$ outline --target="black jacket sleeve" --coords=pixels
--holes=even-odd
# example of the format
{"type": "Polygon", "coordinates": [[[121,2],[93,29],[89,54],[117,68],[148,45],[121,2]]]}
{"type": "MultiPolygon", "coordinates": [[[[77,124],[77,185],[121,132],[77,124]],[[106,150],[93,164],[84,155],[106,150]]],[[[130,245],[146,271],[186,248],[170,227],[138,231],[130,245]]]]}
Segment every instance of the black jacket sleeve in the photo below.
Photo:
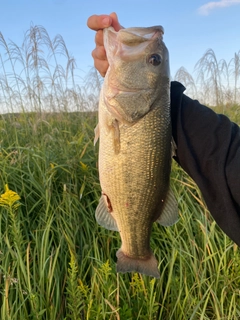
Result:
{"type": "Polygon", "coordinates": [[[175,159],[186,172],[191,176],[198,186],[211,213],[216,222],[229,237],[240,246],[240,131],[239,126],[229,120],[226,116],[217,114],[209,108],[200,104],[197,100],[193,100],[183,94],[185,88],[179,83],[175,81],[171,83],[171,112],[173,136],[177,146],[176,156],[175,159]]]}

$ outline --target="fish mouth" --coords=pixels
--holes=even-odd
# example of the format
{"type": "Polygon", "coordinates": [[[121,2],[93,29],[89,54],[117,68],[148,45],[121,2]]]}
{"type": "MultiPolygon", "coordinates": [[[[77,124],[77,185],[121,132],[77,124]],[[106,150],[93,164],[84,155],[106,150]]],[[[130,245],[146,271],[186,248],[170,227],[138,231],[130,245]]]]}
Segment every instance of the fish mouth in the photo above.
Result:
{"type": "Polygon", "coordinates": [[[123,28],[118,31],[115,31],[113,27],[109,27],[104,29],[104,38],[106,38],[110,34],[115,41],[128,46],[138,45],[142,43],[152,41],[158,38],[162,39],[162,37],[164,33],[164,28],[161,26],[154,26],[145,28],[140,27],[126,28],[128,29],[123,28]]]}
{"type": "Polygon", "coordinates": [[[164,29],[162,26],[158,25],[157,26],[145,27],[135,27],[127,28],[127,30],[123,28],[124,29],[120,29],[122,34],[131,34],[135,35],[139,37],[144,37],[145,39],[146,40],[151,39],[160,33],[160,34],[164,34],[164,29]]]}

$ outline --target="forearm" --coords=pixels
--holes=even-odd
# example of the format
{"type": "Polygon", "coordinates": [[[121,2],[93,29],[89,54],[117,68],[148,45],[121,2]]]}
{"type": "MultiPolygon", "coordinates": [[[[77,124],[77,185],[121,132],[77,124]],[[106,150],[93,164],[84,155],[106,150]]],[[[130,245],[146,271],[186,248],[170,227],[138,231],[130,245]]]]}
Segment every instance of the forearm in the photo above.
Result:
{"type": "Polygon", "coordinates": [[[240,180],[240,134],[239,127],[223,115],[218,115],[210,109],[191,99],[183,94],[184,87],[177,83],[173,83],[171,93],[171,104],[172,118],[173,136],[177,146],[177,153],[176,160],[188,174],[192,177],[199,187],[210,211],[216,221],[219,225],[226,233],[230,237],[240,246],[240,194],[239,190],[240,180]]]}

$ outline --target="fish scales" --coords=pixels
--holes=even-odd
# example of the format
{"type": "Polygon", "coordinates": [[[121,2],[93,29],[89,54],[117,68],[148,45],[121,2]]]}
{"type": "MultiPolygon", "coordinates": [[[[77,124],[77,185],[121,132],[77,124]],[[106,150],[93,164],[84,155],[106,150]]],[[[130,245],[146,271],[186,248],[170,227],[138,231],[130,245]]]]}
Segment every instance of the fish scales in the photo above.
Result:
{"type": "MultiPolygon", "coordinates": [[[[146,54],[137,55],[134,51],[135,61],[128,52],[128,58],[124,54],[124,48],[120,47],[119,51],[120,59],[115,67],[113,60],[111,69],[111,58],[109,57],[110,67],[105,79],[100,97],[99,110],[99,134],[100,138],[99,151],[99,175],[103,196],[96,213],[96,218],[100,224],[110,229],[119,231],[122,241],[122,245],[117,254],[118,259],[117,270],[121,272],[136,271],[158,277],[157,262],[150,249],[150,237],[153,223],[161,216],[169,190],[169,179],[171,167],[171,141],[170,96],[168,68],[163,69],[161,77],[157,74],[154,79],[153,73],[147,76],[147,83],[156,85],[150,93],[154,95],[157,90],[156,97],[145,114],[137,117],[132,122],[127,113],[131,115],[137,110],[140,114],[150,98],[148,87],[144,88],[145,80],[133,76],[132,71],[139,73],[139,65],[137,58],[143,63],[146,54]],[[161,83],[155,84],[153,80],[161,78],[161,83]],[[134,85],[130,80],[131,75],[135,80],[134,85]],[[128,69],[124,74],[124,68],[127,64],[128,69]],[[122,73],[126,76],[121,79],[122,73]],[[129,59],[132,65],[128,65],[129,59]]],[[[141,45],[144,49],[143,42],[150,42],[150,46],[154,49],[153,53],[163,49],[163,44],[157,38],[154,44],[148,39],[136,39],[142,41],[141,45]]],[[[176,221],[176,212],[173,213],[172,223],[176,221]]],[[[133,47],[134,35],[130,43],[133,47]]],[[[122,39],[124,39],[124,33],[121,33],[122,39]]]]}
{"type": "MultiPolygon", "coordinates": [[[[99,155],[100,178],[102,190],[107,190],[107,194],[111,201],[114,211],[121,212],[125,204],[124,210],[128,209],[129,215],[119,214],[118,221],[118,225],[119,231],[125,239],[126,247],[125,252],[130,256],[135,256],[133,251],[137,250],[141,252],[145,251],[141,244],[149,241],[150,234],[151,230],[146,225],[156,220],[161,200],[160,195],[164,198],[168,187],[168,179],[170,167],[170,148],[166,149],[166,141],[171,142],[170,132],[167,132],[167,127],[163,132],[163,127],[159,126],[159,120],[166,123],[162,114],[160,108],[156,108],[139,121],[135,126],[121,130],[121,152],[116,155],[108,135],[105,140],[102,136],[101,145],[99,155]],[[129,230],[134,225],[142,233],[132,232],[129,230]],[[128,241],[129,238],[133,240],[139,236],[140,241],[136,240],[134,245],[130,245],[132,241],[128,241]],[[158,123],[153,131],[154,122],[158,123]],[[144,231],[147,232],[147,239],[145,239],[144,231]],[[165,153],[165,157],[160,156],[165,153]],[[140,247],[138,250],[138,243],[140,247]]],[[[113,211],[112,216],[116,218],[113,211]]],[[[149,254],[149,246],[147,249],[149,254]]],[[[99,123],[101,126],[101,119],[99,123]]]]}

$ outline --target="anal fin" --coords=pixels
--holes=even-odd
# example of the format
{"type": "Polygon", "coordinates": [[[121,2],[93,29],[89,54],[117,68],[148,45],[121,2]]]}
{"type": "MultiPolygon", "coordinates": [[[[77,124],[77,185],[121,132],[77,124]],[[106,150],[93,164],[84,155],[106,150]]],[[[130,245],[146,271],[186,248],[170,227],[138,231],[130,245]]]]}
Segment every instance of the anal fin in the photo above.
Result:
{"type": "Polygon", "coordinates": [[[162,212],[161,211],[160,217],[155,221],[158,222],[160,224],[164,226],[170,226],[174,224],[178,221],[179,217],[178,212],[178,205],[174,195],[171,189],[169,189],[169,190],[166,197],[162,212]]]}
{"type": "Polygon", "coordinates": [[[97,206],[95,214],[96,220],[98,223],[100,225],[105,228],[109,230],[118,231],[118,227],[116,221],[112,215],[111,212],[110,208],[110,204],[107,201],[107,196],[104,194],[103,194],[100,199],[98,206],[97,206]]]}

